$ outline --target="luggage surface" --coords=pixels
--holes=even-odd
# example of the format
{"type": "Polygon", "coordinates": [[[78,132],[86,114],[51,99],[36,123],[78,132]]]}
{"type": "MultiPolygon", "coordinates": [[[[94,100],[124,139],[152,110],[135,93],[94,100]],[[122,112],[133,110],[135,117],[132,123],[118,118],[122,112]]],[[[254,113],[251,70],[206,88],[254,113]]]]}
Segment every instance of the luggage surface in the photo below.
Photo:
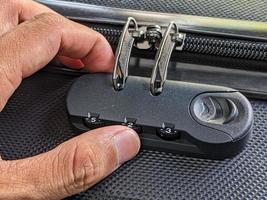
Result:
{"type": "Polygon", "coordinates": [[[110,7],[122,8],[138,10],[171,13],[177,13],[182,14],[202,16],[224,18],[238,19],[256,21],[267,21],[267,2],[264,0],[226,0],[222,1],[218,0],[140,0],[104,0],[106,1],[98,0],[62,0],[64,1],[84,3],[88,4],[105,6],[110,7]]]}
{"type": "MultiPolygon", "coordinates": [[[[142,150],[135,159],[127,163],[103,181],[87,191],[66,199],[97,199],[101,200],[148,199],[225,199],[266,199],[267,193],[267,101],[251,99],[254,112],[254,129],[247,145],[241,153],[232,159],[228,159],[221,161],[195,158],[155,151],[142,150]]],[[[75,136],[70,126],[65,106],[66,93],[70,86],[77,77],[77,73],[66,73],[50,68],[26,79],[15,93],[4,110],[0,115],[0,154],[5,159],[17,159],[35,155],[49,150],[61,143],[75,136]]],[[[230,0],[225,1],[169,0],[150,0],[144,1],[130,0],[126,1],[122,0],[67,0],[82,3],[112,7],[149,11],[195,15],[267,22],[267,0],[244,0],[240,1],[230,0]]],[[[251,61],[251,54],[239,62],[238,58],[232,58],[230,65],[242,65],[250,66],[252,62],[262,67],[266,66],[266,52],[267,46],[266,42],[260,42],[259,50],[264,54],[258,54],[260,59],[251,61]]],[[[138,62],[133,62],[132,73],[146,76],[151,71],[136,67],[138,62]]],[[[223,68],[222,72],[233,76],[235,71],[227,71],[223,68]]],[[[220,57],[211,58],[213,63],[221,62],[220,57]]],[[[259,77],[266,80],[261,69],[259,77]]],[[[267,88],[261,88],[260,96],[267,88]]],[[[255,74],[255,83],[259,80],[255,74]]],[[[117,35],[113,39],[115,45],[117,35]]],[[[259,88],[265,84],[259,84],[259,88]]],[[[240,79],[244,80],[241,75],[240,79]]]]}
{"type": "MultiPolygon", "coordinates": [[[[254,129],[247,145],[241,154],[233,158],[222,161],[211,160],[194,158],[154,151],[141,151],[139,155],[133,160],[127,163],[106,179],[91,189],[69,199],[154,199],[162,200],[163,199],[264,199],[267,195],[267,171],[266,167],[267,159],[267,103],[264,101],[251,100],[254,111],[254,129]]],[[[75,136],[70,127],[65,106],[65,98],[68,88],[76,77],[46,72],[41,72],[25,80],[13,96],[5,109],[0,115],[0,150],[1,154],[4,159],[16,159],[35,155],[49,150],[66,140],[75,136]]]]}

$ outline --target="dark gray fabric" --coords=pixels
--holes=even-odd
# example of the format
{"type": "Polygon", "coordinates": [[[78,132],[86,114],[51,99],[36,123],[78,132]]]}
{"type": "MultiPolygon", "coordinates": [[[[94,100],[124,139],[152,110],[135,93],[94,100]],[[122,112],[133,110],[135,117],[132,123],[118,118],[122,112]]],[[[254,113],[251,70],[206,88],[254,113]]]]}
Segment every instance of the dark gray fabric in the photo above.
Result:
{"type": "MultiPolygon", "coordinates": [[[[96,199],[107,200],[112,199],[116,200],[145,199],[157,200],[168,199],[267,199],[267,102],[261,101],[252,101],[255,114],[254,130],[247,146],[243,152],[235,158],[222,161],[217,161],[193,158],[153,151],[141,151],[139,155],[133,160],[122,166],[121,168],[99,184],[90,190],[81,194],[74,196],[68,199],[96,199]]],[[[6,108],[0,115],[0,153],[4,159],[16,159],[34,155],[47,151],[66,140],[75,136],[72,132],[69,124],[65,106],[65,96],[67,90],[75,77],[64,75],[54,74],[46,72],[41,72],[25,80],[9,102],[6,108]]]]}
{"type": "Polygon", "coordinates": [[[226,18],[261,21],[267,21],[267,0],[63,0],[66,1],[70,1],[91,4],[113,7],[122,8],[150,11],[173,13],[213,17],[226,18]]]}

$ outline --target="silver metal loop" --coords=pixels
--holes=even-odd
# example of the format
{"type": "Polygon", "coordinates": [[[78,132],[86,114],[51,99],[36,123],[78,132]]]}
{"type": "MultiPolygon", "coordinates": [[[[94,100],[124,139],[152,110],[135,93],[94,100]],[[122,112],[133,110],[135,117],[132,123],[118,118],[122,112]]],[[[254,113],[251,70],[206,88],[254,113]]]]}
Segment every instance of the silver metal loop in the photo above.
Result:
{"type": "Polygon", "coordinates": [[[123,29],[116,52],[116,58],[114,67],[113,72],[112,80],[114,89],[117,90],[122,90],[125,86],[126,80],[128,76],[128,68],[131,52],[135,38],[141,37],[140,36],[140,32],[138,31],[138,27],[137,23],[135,19],[131,17],[129,17],[123,29]],[[130,30],[130,26],[132,22],[134,26],[134,30],[130,30]]]}
{"type": "Polygon", "coordinates": [[[155,58],[155,65],[152,72],[150,83],[150,90],[153,95],[158,95],[162,92],[164,84],[167,78],[168,65],[171,57],[172,52],[177,42],[181,39],[182,35],[180,34],[179,33],[177,25],[173,22],[171,22],[168,26],[161,41],[160,45],[155,58]]]}

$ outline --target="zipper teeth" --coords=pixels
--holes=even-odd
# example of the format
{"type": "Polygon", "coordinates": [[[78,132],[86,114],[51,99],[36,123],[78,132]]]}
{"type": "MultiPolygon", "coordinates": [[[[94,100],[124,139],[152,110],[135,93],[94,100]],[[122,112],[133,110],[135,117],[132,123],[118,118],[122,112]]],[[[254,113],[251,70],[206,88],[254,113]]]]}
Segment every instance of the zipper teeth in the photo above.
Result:
{"type": "Polygon", "coordinates": [[[109,42],[112,45],[117,45],[118,43],[119,38],[122,32],[121,30],[107,28],[99,27],[92,27],[91,25],[91,28],[105,36],[105,37],[109,42]]]}
{"type": "Polygon", "coordinates": [[[194,35],[190,35],[188,34],[185,40],[185,45],[183,50],[190,52],[208,54],[228,57],[241,58],[255,60],[259,60],[266,61],[267,59],[267,43],[254,42],[250,42],[246,41],[229,39],[213,38],[201,37],[194,35]]]}
{"type": "MultiPolygon", "coordinates": [[[[184,43],[183,51],[186,51],[191,53],[195,53],[213,55],[228,57],[247,59],[254,60],[263,61],[267,61],[267,43],[259,42],[251,42],[243,40],[239,40],[219,38],[203,36],[192,34],[187,34],[184,43]]],[[[106,28],[95,25],[90,27],[97,31],[104,35],[110,43],[112,45],[117,45],[120,35],[122,31],[119,29],[110,28],[106,28]]]]}

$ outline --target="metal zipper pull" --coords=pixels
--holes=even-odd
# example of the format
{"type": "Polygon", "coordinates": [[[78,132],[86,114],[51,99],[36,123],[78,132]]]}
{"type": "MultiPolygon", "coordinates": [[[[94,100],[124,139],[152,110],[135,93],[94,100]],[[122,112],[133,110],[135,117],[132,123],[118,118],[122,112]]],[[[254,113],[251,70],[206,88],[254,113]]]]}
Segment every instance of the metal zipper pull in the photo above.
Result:
{"type": "Polygon", "coordinates": [[[113,78],[112,76],[113,85],[114,89],[118,91],[121,90],[125,87],[125,83],[128,76],[128,66],[133,45],[134,41],[136,38],[140,38],[142,32],[138,30],[138,26],[136,21],[133,17],[129,17],[125,25],[119,41],[119,43],[116,52],[116,58],[115,65],[113,71],[113,78]],[[132,22],[134,26],[134,29],[130,29],[130,26],[132,22]]]}
{"type": "Polygon", "coordinates": [[[180,50],[181,49],[182,49],[184,38],[184,34],[179,33],[179,31],[177,25],[173,22],[171,22],[166,30],[162,39],[158,50],[155,59],[155,65],[153,69],[150,84],[150,90],[153,95],[158,95],[162,92],[164,84],[167,78],[167,71],[169,62],[174,48],[178,46],[180,50]]]}

